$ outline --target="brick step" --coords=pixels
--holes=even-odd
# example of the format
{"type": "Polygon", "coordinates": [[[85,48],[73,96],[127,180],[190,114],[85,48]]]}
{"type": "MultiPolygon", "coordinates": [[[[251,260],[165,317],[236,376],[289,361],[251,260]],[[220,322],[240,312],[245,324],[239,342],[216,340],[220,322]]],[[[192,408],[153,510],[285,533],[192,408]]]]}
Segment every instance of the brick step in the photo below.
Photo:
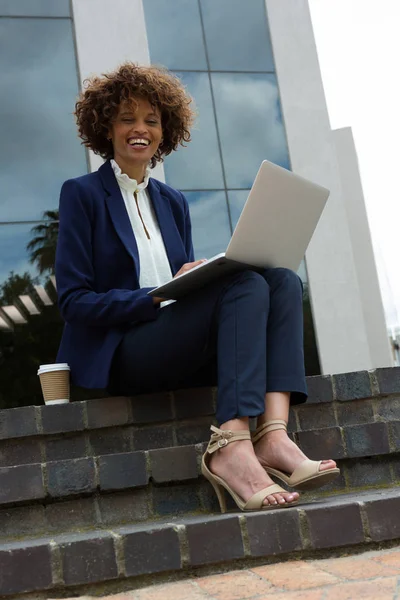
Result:
{"type": "MultiPolygon", "coordinates": [[[[26,407],[0,411],[0,467],[151,449],[192,444],[207,440],[209,436],[209,426],[214,420],[216,390],[211,387],[149,396],[106,398],[50,407],[26,407]]],[[[334,433],[333,428],[365,425],[365,430],[360,429],[352,431],[358,439],[362,435],[376,443],[372,435],[382,429],[382,439],[386,441],[388,436],[385,423],[400,421],[400,367],[374,371],[308,378],[310,397],[307,404],[293,407],[290,414],[289,430],[298,433],[299,440],[308,448],[314,435],[306,432],[332,427],[331,435],[340,437],[338,430],[334,433]],[[371,423],[380,423],[379,427],[370,429],[371,423]]]]}
{"type": "Polygon", "coordinates": [[[43,536],[27,540],[0,543],[0,596],[30,593],[60,592],[67,589],[69,594],[96,593],[109,593],[124,589],[135,589],[146,576],[164,573],[169,579],[175,575],[192,575],[195,568],[222,564],[238,567],[244,561],[248,564],[263,559],[263,563],[279,555],[282,561],[286,555],[311,554],[320,550],[366,545],[400,538],[400,489],[388,489],[379,491],[348,494],[290,508],[251,513],[235,513],[224,515],[169,517],[168,520],[115,527],[106,526],[79,533],[43,536]]]}
{"type": "MultiPolygon", "coordinates": [[[[205,444],[105,455],[0,468],[0,531],[5,535],[13,536],[28,533],[20,529],[19,519],[31,523],[31,515],[37,515],[35,522],[38,528],[53,528],[52,516],[65,508],[78,511],[75,515],[77,527],[97,524],[97,515],[109,509],[113,515],[114,507],[118,507],[134,521],[189,512],[218,510],[215,494],[211,486],[201,476],[200,463],[205,444]],[[80,516],[81,506],[87,507],[80,516]]],[[[308,432],[318,436],[314,443],[318,443],[323,456],[329,456],[336,459],[341,470],[340,476],[330,484],[314,492],[305,494],[304,499],[313,499],[323,495],[357,489],[393,485],[400,485],[400,469],[399,452],[392,447],[384,446],[381,437],[381,423],[372,423],[371,428],[376,428],[376,433],[370,437],[378,441],[374,449],[363,434],[358,445],[356,435],[350,438],[353,443],[345,448],[335,440],[336,428],[329,428],[315,432],[308,432]]],[[[60,528],[72,527],[72,521],[58,521],[60,528]]],[[[341,433],[345,439],[349,430],[345,430],[341,433]]],[[[313,446],[311,455],[319,452],[313,446]]],[[[358,431],[361,426],[347,428],[358,431]]],[[[400,423],[389,423],[389,428],[400,423]]]]}

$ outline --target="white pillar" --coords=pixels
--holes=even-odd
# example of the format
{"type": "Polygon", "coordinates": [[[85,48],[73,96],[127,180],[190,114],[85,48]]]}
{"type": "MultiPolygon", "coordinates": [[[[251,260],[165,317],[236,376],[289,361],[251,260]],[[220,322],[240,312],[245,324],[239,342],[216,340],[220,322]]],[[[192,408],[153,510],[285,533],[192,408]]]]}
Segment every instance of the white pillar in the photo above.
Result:
{"type": "MultiPolygon", "coordinates": [[[[72,8],[76,45],[78,68],[81,86],[87,77],[114,70],[123,62],[128,60],[144,65],[150,64],[149,52],[142,0],[72,0],[72,8]]],[[[97,170],[103,160],[89,151],[89,161],[91,171],[97,170]]],[[[155,177],[164,181],[164,174],[162,166],[157,166],[152,173],[155,177]]]]}
{"type": "Polygon", "coordinates": [[[373,364],[371,356],[360,291],[345,207],[340,182],[340,177],[324,94],[307,0],[266,0],[266,4],[288,144],[290,158],[293,171],[330,189],[331,195],[306,254],[306,259],[312,306],[322,373],[334,373],[372,368],[373,364]]]}
{"type": "Polygon", "coordinates": [[[347,127],[332,131],[334,138],[341,177],[342,189],[344,198],[359,286],[361,296],[367,335],[373,368],[393,366],[393,359],[389,341],[381,293],[367,214],[365,205],[357,155],[351,128],[347,127]]]}

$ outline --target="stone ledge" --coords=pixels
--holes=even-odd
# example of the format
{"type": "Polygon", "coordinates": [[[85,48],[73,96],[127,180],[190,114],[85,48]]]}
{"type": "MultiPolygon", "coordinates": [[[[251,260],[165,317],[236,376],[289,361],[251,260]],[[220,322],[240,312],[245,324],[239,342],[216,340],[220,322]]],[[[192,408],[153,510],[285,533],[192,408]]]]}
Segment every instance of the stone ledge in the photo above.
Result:
{"type": "Polygon", "coordinates": [[[378,541],[398,539],[400,535],[400,489],[375,492],[351,494],[290,508],[251,513],[238,513],[197,517],[171,518],[166,522],[154,522],[133,526],[118,527],[107,530],[93,530],[86,533],[62,535],[0,544],[0,571],[2,575],[0,590],[1,596],[48,590],[56,591],[71,587],[109,581],[121,581],[146,574],[180,571],[194,567],[266,556],[283,556],[288,553],[353,546],[378,541]]]}
{"type": "MultiPolygon", "coordinates": [[[[59,406],[31,406],[4,410],[0,410],[0,440],[4,440],[78,432],[100,430],[104,428],[150,424],[165,423],[215,415],[216,389],[208,387],[136,396],[132,398],[126,397],[110,397],[71,403],[59,406]]],[[[321,405],[326,407],[331,403],[345,403],[400,394],[400,367],[393,367],[360,372],[308,377],[309,397],[307,405],[321,405]]],[[[177,430],[178,445],[187,443],[187,431],[177,430]]]]}

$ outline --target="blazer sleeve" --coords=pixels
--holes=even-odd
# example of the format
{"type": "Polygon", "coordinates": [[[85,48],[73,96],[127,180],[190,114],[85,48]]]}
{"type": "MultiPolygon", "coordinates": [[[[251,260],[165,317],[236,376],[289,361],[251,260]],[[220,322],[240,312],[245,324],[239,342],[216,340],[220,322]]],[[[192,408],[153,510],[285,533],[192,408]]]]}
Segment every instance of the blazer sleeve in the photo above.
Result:
{"type": "Polygon", "coordinates": [[[59,306],[62,317],[68,323],[79,323],[91,326],[113,326],[136,321],[148,321],[157,319],[158,310],[151,297],[146,294],[152,288],[142,288],[135,290],[113,289],[101,294],[94,291],[94,271],[92,261],[92,225],[94,217],[93,205],[82,186],[75,180],[70,180],[64,183],[61,191],[59,213],[60,222],[55,265],[59,306]]]}
{"type": "Polygon", "coordinates": [[[184,241],[186,254],[188,258],[188,262],[192,262],[195,260],[194,253],[192,238],[191,217],[190,218],[189,206],[187,200],[183,194],[181,193],[183,203],[185,211],[185,239],[184,241]]]}

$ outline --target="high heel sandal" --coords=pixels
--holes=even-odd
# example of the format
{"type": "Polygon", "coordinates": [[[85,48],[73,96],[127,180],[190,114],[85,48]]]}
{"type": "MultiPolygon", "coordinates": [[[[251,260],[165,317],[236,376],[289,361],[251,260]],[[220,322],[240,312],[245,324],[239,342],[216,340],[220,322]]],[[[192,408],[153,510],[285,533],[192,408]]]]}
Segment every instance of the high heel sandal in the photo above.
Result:
{"type": "Polygon", "coordinates": [[[248,430],[235,431],[218,429],[217,427],[211,425],[212,434],[207,448],[202,458],[201,470],[203,475],[212,485],[216,493],[222,514],[227,511],[225,495],[225,490],[229,493],[240,510],[245,511],[252,511],[267,510],[279,508],[286,508],[295,505],[298,501],[293,501],[289,503],[272,505],[264,505],[263,502],[268,495],[279,493],[288,493],[280,485],[273,484],[257,492],[246,502],[237,495],[228,485],[223,479],[211,472],[208,465],[212,454],[234,441],[247,440],[251,440],[251,436],[248,430]]]}
{"type": "MultiPolygon", "coordinates": [[[[336,467],[320,471],[321,461],[317,461],[305,459],[293,472],[290,476],[286,473],[271,467],[263,467],[266,472],[282,481],[290,487],[300,490],[312,490],[324,486],[336,478],[340,473],[340,469],[336,467]]],[[[263,436],[272,431],[277,430],[287,430],[287,425],[285,421],[281,420],[272,420],[266,422],[255,430],[252,435],[252,440],[253,444],[260,440],[263,436]]]]}

